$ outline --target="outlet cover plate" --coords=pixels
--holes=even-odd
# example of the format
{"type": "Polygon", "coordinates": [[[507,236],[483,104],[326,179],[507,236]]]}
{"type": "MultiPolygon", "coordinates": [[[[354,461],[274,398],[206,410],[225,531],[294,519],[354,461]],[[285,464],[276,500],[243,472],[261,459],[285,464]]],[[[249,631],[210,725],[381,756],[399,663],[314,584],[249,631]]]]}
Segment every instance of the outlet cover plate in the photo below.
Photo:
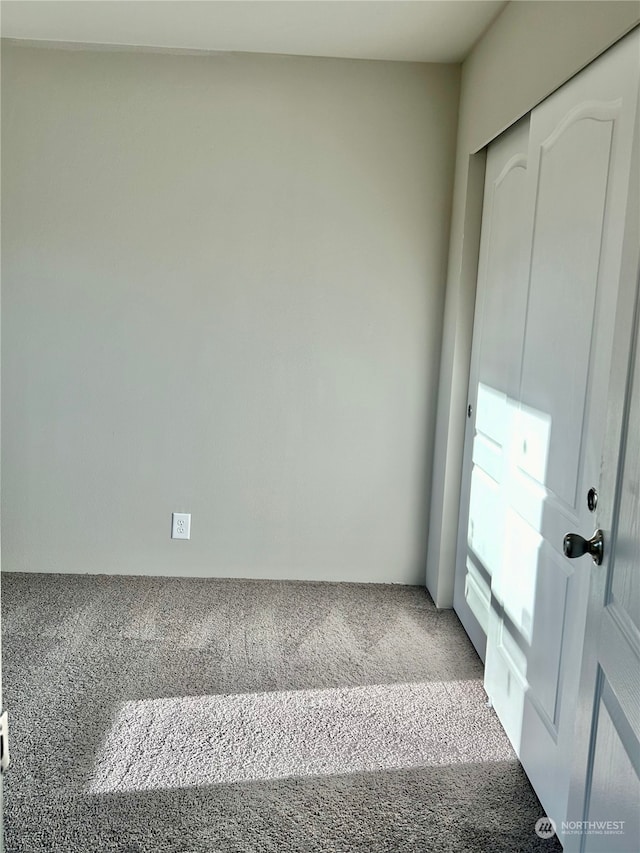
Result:
{"type": "Polygon", "coordinates": [[[171,538],[176,539],[190,539],[191,513],[172,513],[172,529],[171,538]]]}

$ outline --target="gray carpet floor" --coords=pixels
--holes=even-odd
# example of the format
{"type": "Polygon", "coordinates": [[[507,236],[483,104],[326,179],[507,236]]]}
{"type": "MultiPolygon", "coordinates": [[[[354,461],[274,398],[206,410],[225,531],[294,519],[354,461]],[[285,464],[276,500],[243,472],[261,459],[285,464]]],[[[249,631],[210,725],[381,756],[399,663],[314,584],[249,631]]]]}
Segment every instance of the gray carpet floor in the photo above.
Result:
{"type": "Polygon", "coordinates": [[[437,611],[425,589],[399,586],[98,576],[4,574],[2,584],[4,693],[11,723],[12,768],[5,778],[7,853],[367,853],[429,853],[437,851],[559,851],[559,843],[538,838],[533,827],[543,812],[482,690],[482,666],[453,611],[437,611]]]}

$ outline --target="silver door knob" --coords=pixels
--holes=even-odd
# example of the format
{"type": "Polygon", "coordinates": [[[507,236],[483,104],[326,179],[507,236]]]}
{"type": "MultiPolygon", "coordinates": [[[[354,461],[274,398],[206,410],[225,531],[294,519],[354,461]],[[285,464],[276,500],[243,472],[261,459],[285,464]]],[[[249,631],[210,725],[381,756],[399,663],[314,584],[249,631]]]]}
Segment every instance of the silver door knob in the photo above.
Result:
{"type": "Polygon", "coordinates": [[[603,559],[604,541],[604,535],[602,529],[596,530],[591,538],[587,540],[580,535],[575,533],[569,533],[565,535],[563,542],[563,552],[566,557],[572,559],[588,554],[592,557],[593,561],[596,565],[600,565],[603,559]]]}

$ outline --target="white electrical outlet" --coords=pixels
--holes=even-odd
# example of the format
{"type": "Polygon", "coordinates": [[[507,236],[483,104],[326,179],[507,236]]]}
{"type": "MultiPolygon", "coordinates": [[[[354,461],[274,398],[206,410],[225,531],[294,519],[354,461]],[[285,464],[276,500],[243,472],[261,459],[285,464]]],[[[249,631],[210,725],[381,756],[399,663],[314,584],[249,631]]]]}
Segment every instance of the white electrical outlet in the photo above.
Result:
{"type": "Polygon", "coordinates": [[[190,539],[191,513],[172,513],[172,530],[171,537],[174,539],[190,539]]]}

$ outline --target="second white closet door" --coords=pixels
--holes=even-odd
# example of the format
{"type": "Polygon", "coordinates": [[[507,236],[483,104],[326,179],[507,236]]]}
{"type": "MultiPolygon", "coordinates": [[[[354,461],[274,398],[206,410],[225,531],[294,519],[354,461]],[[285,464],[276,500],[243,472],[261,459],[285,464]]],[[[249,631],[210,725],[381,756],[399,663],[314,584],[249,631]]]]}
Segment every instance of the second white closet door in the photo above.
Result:
{"type": "Polygon", "coordinates": [[[503,557],[506,503],[505,479],[509,468],[511,427],[518,400],[527,299],[529,243],[526,180],[529,121],[528,116],[506,132],[488,148],[486,165],[482,231],[478,275],[469,396],[469,417],[465,439],[465,455],[454,596],[454,607],[479,654],[484,661],[489,620],[492,577],[503,557]]]}

